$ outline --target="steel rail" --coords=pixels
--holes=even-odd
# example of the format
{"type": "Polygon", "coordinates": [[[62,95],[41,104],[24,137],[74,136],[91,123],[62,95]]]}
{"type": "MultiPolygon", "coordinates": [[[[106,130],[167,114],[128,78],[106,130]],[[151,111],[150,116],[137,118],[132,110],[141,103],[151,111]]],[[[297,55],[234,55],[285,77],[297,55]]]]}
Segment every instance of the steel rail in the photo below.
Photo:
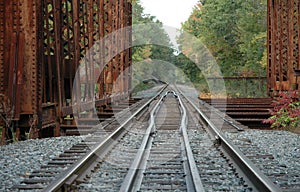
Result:
{"type": "Polygon", "coordinates": [[[190,174],[192,181],[186,181],[192,184],[192,188],[188,188],[188,191],[204,192],[204,190],[196,165],[189,142],[188,137],[186,130],[187,124],[187,115],[186,110],[181,100],[177,94],[173,91],[167,91],[161,98],[157,104],[153,109],[150,114],[150,122],[138,153],[130,168],[130,169],[124,180],[120,189],[120,192],[135,191],[140,188],[140,183],[136,182],[138,179],[139,174],[143,169],[144,171],[145,163],[147,160],[147,156],[149,156],[149,152],[151,147],[151,143],[153,139],[151,136],[151,133],[155,132],[155,114],[158,110],[163,100],[169,93],[173,93],[176,98],[178,99],[181,110],[182,116],[181,120],[180,129],[183,138],[184,146],[188,164],[186,172],[190,174]]]}
{"type": "Polygon", "coordinates": [[[209,133],[212,134],[213,138],[215,138],[220,146],[227,155],[237,166],[242,174],[244,175],[246,180],[256,189],[254,190],[268,192],[266,191],[275,192],[283,191],[276,185],[265,175],[242,153],[235,145],[233,145],[231,141],[227,139],[223,133],[217,128],[199,108],[187,97],[181,92],[180,92],[183,96],[194,108],[200,116],[204,123],[205,123],[209,133]]]}
{"type": "Polygon", "coordinates": [[[135,191],[133,190],[138,188],[140,187],[135,185],[138,175],[139,170],[143,169],[144,160],[145,162],[148,158],[146,157],[149,153],[149,149],[152,141],[153,139],[154,138],[150,136],[156,131],[155,122],[155,115],[159,109],[163,100],[167,95],[169,92],[168,90],[160,99],[150,113],[150,116],[149,125],[145,133],[142,143],[134,160],[123,182],[119,191],[122,192],[135,191]]]}
{"type": "Polygon", "coordinates": [[[60,175],[56,180],[52,182],[44,189],[43,190],[44,192],[55,191],[67,191],[66,188],[72,184],[76,179],[80,177],[81,173],[86,171],[91,164],[95,164],[96,160],[100,157],[99,154],[102,156],[111,148],[113,143],[122,135],[127,131],[125,127],[129,122],[145,108],[158,96],[165,90],[168,85],[166,85],[154,96],[140,108],[135,112],[124,122],[109,136],[103,141],[98,144],[95,145],[87,154],[75,163],[71,168],[64,172],[60,174],[60,175]]]}
{"type": "Polygon", "coordinates": [[[187,127],[188,121],[186,109],[180,97],[176,94],[175,94],[178,100],[180,105],[179,105],[182,110],[182,116],[180,128],[181,133],[182,133],[184,145],[185,147],[185,152],[187,157],[188,163],[188,171],[190,174],[192,178],[192,182],[191,183],[193,187],[193,189],[189,189],[189,191],[203,192],[205,191],[203,185],[201,181],[200,175],[198,171],[191,147],[189,141],[187,131],[187,127]]]}

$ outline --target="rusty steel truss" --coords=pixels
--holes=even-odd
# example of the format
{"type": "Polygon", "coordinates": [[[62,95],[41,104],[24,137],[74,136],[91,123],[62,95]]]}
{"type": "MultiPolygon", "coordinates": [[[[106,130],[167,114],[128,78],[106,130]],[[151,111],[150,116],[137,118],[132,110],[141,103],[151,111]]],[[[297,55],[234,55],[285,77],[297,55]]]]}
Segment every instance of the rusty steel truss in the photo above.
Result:
{"type": "Polygon", "coordinates": [[[300,53],[299,49],[300,43],[300,0],[268,0],[268,77],[268,90],[270,95],[276,95],[279,91],[288,90],[300,90],[300,85],[299,87],[300,79],[300,53]]]}
{"type": "Polygon", "coordinates": [[[96,49],[91,47],[111,33],[131,25],[132,6],[130,0],[4,0],[0,0],[0,112],[1,116],[0,123],[2,130],[2,144],[12,137],[10,132],[15,131],[17,139],[22,139],[25,131],[29,131],[29,136],[33,138],[44,137],[48,132],[52,136],[59,136],[60,132],[59,126],[63,117],[73,115],[73,110],[77,108],[77,112],[83,111],[91,104],[91,100],[96,103],[96,107],[100,107],[110,101],[114,95],[118,95],[116,99],[127,98],[131,87],[130,80],[131,50],[130,46],[131,40],[130,30],[124,30],[113,36],[112,41],[108,43],[104,42],[98,46],[102,54],[98,54],[96,49]],[[86,77],[78,80],[85,82],[80,85],[74,85],[75,75],[80,67],[80,61],[94,57],[89,65],[83,67],[86,77]],[[76,98],[72,98],[72,91],[74,86],[79,86],[80,93],[76,98]],[[111,56],[109,61],[106,61],[107,55],[111,56]],[[73,102],[77,99],[85,102],[73,102]],[[98,77],[95,84],[94,76],[98,77]],[[91,90],[96,90],[95,95],[91,90]],[[124,50],[118,50],[123,46],[124,50]],[[43,133],[42,129],[47,130],[43,133]]]}
{"type": "MultiPolygon", "coordinates": [[[[99,108],[114,99],[121,99],[128,98],[131,87],[130,71],[131,61],[131,30],[119,30],[131,26],[132,6],[130,0],[0,0],[0,127],[2,127],[2,144],[13,137],[11,132],[15,131],[17,140],[25,136],[25,131],[29,131],[30,138],[35,138],[47,136],[60,136],[60,125],[65,117],[89,110],[93,104],[99,108]],[[109,41],[100,41],[116,31],[121,31],[108,39],[109,41]],[[88,65],[81,65],[82,61],[88,61],[88,65]],[[77,79],[82,84],[73,84],[77,79]],[[73,87],[79,94],[74,94],[73,87]],[[75,76],[80,73],[84,75],[75,76]]],[[[268,64],[267,68],[268,92],[272,97],[282,90],[300,90],[300,4],[299,0],[268,0],[268,64]]]]}

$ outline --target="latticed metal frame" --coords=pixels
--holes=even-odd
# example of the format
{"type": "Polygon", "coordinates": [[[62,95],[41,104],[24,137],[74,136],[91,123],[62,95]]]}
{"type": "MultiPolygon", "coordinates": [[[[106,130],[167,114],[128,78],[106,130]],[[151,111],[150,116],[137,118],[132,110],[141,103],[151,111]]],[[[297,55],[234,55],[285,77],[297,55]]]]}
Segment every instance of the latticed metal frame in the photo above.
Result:
{"type": "Polygon", "coordinates": [[[114,40],[106,45],[99,45],[91,49],[98,41],[117,30],[131,25],[131,2],[124,0],[117,1],[105,0],[43,0],[44,40],[44,62],[46,66],[44,85],[48,89],[44,91],[43,102],[58,102],[61,108],[67,105],[66,100],[71,99],[70,95],[76,70],[79,66],[80,62],[83,58],[88,61],[89,65],[85,65],[84,71],[87,76],[84,84],[77,90],[84,90],[79,95],[77,99],[89,100],[93,97],[94,81],[95,68],[101,71],[98,81],[98,91],[97,96],[99,99],[111,94],[128,92],[130,83],[129,82],[128,74],[121,73],[130,66],[130,49],[125,50],[117,54],[118,47],[130,42],[130,35],[128,31],[124,30],[124,34],[120,34],[120,37],[114,35],[114,40]],[[111,61],[104,63],[103,58],[112,57],[111,61]],[[94,53],[101,52],[101,54],[94,53]]]}
{"type": "MultiPolygon", "coordinates": [[[[33,118],[32,122],[40,128],[42,124],[42,106],[49,102],[58,104],[57,111],[59,115],[65,115],[73,113],[67,101],[71,99],[71,94],[76,71],[80,64],[80,61],[84,58],[91,61],[89,66],[84,67],[88,78],[84,80],[82,97],[87,101],[93,99],[94,79],[95,70],[105,69],[97,80],[99,88],[97,99],[106,98],[107,94],[117,93],[124,93],[128,95],[130,80],[128,73],[121,78],[121,82],[116,83],[122,73],[130,64],[131,49],[122,50],[119,54],[116,47],[131,41],[130,32],[126,31],[120,37],[116,36],[112,44],[98,45],[94,52],[89,51],[90,55],[86,55],[92,46],[98,41],[110,33],[124,27],[131,25],[131,2],[126,0],[115,1],[111,0],[2,0],[0,4],[0,45],[0,93],[16,101],[15,105],[24,122],[28,122],[28,118],[33,118]],[[114,58],[106,64],[104,59],[108,54],[114,58]],[[101,56],[97,56],[96,52],[106,53],[101,56]]],[[[98,104],[104,104],[101,100],[98,104]]]]}
{"type": "Polygon", "coordinates": [[[297,0],[268,0],[268,89],[270,95],[276,95],[278,91],[285,90],[292,90],[299,89],[300,78],[295,76],[295,70],[300,70],[300,54],[299,50],[300,42],[300,2],[297,0]]]}

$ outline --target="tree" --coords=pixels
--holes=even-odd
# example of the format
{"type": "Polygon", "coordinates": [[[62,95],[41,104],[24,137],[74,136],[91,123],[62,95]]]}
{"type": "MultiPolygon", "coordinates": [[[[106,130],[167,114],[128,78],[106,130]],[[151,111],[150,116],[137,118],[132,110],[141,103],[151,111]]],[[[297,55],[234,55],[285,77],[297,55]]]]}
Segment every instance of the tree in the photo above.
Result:
{"type": "Polygon", "coordinates": [[[147,58],[155,59],[170,60],[173,54],[173,50],[171,49],[172,45],[170,42],[170,38],[163,28],[163,24],[153,16],[144,13],[144,8],[140,4],[139,0],[133,0],[133,25],[138,25],[143,24],[143,28],[134,28],[133,34],[132,39],[133,37],[133,45],[139,45],[133,48],[133,61],[138,62],[143,60],[147,58]],[[157,46],[157,42],[161,43],[167,47],[157,46]],[[141,45],[140,41],[141,42],[147,42],[147,45],[141,45]]]}
{"type": "Polygon", "coordinates": [[[247,1],[241,0],[202,0],[194,9],[190,17],[182,26],[183,30],[199,38],[209,49],[216,59],[222,71],[224,76],[252,76],[265,74],[265,67],[264,54],[266,50],[265,41],[266,43],[266,20],[267,0],[251,0],[247,1]]]}
{"type": "MultiPolygon", "coordinates": [[[[140,4],[139,0],[133,0],[133,25],[138,26],[136,27],[133,26],[132,39],[133,49],[132,53],[133,65],[133,85],[147,88],[149,86],[143,85],[142,81],[153,77],[160,80],[166,80],[172,77],[164,74],[166,71],[170,70],[170,66],[167,66],[167,63],[172,62],[174,58],[172,46],[170,39],[168,35],[165,31],[162,23],[153,16],[144,13],[144,9],[140,4]]],[[[135,89],[140,91],[140,88],[135,89]]]]}
{"type": "Polygon", "coordinates": [[[267,27],[267,0],[249,0],[247,1],[243,1],[242,4],[243,9],[238,10],[237,14],[239,15],[239,19],[237,25],[237,34],[240,42],[239,47],[241,53],[244,59],[244,66],[243,71],[251,71],[254,75],[261,76],[265,76],[266,72],[266,64],[267,60],[264,56],[266,55],[267,27]]]}

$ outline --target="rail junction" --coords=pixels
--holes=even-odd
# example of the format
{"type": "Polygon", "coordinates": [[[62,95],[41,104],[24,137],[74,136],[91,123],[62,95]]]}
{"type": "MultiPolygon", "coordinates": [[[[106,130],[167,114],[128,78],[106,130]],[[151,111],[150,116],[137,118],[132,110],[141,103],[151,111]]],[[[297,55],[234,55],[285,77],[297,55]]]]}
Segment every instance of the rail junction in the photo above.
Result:
{"type": "Polygon", "coordinates": [[[146,101],[141,101],[131,107],[132,116],[125,113],[120,114],[121,118],[117,124],[101,125],[94,126],[92,135],[82,142],[72,147],[57,158],[51,160],[47,165],[36,171],[19,185],[13,187],[24,190],[63,191],[88,191],[87,184],[91,178],[97,180],[98,189],[107,190],[109,185],[111,191],[144,191],[163,190],[172,191],[176,190],[183,191],[207,191],[211,190],[250,191],[281,191],[280,187],[274,184],[270,179],[272,175],[266,176],[249,159],[268,158],[272,159],[272,155],[244,153],[225,136],[225,132],[238,132],[244,130],[236,125],[225,121],[226,117],[219,117],[217,121],[223,121],[225,129],[221,131],[194,102],[178,89],[173,86],[165,86],[154,96],[146,101]]]}

